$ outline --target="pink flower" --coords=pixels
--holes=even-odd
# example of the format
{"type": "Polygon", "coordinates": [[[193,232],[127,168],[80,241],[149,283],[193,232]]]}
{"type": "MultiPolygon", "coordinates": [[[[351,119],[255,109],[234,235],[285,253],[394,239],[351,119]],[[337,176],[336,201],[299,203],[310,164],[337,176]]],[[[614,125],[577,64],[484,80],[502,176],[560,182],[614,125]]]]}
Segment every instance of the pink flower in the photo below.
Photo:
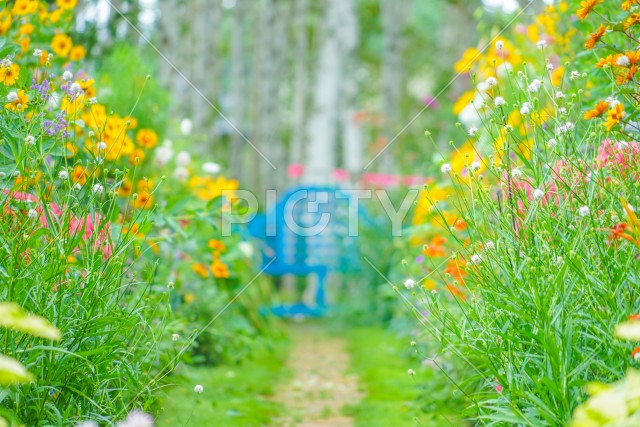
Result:
{"type": "Polygon", "coordinates": [[[636,142],[616,142],[612,143],[610,139],[605,139],[599,148],[596,158],[596,166],[600,168],[610,165],[615,165],[622,170],[629,169],[630,165],[637,162],[640,155],[640,145],[636,142]]]}
{"type": "Polygon", "coordinates": [[[300,164],[293,164],[288,166],[287,171],[289,177],[295,179],[299,178],[303,175],[304,171],[304,166],[300,164]]]}

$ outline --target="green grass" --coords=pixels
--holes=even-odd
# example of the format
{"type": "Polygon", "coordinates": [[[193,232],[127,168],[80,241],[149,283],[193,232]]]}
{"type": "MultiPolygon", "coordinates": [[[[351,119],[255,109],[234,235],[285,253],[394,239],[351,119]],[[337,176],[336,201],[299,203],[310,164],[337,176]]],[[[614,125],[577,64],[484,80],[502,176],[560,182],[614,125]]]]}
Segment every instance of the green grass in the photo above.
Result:
{"type": "Polygon", "coordinates": [[[443,393],[451,388],[440,372],[419,368],[420,361],[414,357],[408,340],[404,341],[396,335],[379,329],[365,328],[346,332],[352,359],[352,371],[359,375],[360,388],[366,395],[358,405],[348,408],[344,411],[356,418],[356,427],[407,427],[411,426],[430,427],[454,425],[459,426],[466,425],[458,421],[454,421],[452,416],[453,410],[446,407],[446,398],[443,393]],[[416,370],[417,374],[414,378],[407,374],[409,368],[416,370]]]}
{"type": "Polygon", "coordinates": [[[287,345],[282,339],[274,343],[268,343],[269,347],[255,352],[251,358],[236,366],[200,367],[185,366],[181,372],[182,377],[179,383],[169,389],[163,397],[160,414],[156,424],[160,427],[203,426],[252,427],[268,425],[271,419],[282,412],[283,408],[269,399],[274,391],[274,385],[285,377],[284,361],[286,357],[287,345]],[[193,390],[196,383],[204,386],[204,393],[197,395],[193,390]]]}

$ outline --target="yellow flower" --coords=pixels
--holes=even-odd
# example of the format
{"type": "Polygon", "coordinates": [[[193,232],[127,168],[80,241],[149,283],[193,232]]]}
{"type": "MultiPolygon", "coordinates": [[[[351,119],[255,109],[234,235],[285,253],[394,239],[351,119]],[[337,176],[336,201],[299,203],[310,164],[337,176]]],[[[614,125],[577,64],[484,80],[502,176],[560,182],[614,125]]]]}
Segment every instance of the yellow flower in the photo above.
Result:
{"type": "Polygon", "coordinates": [[[75,166],[72,175],[72,180],[74,183],[78,183],[82,185],[84,185],[87,181],[88,171],[84,167],[77,165],[79,166],[75,166]]]}
{"type": "Polygon", "coordinates": [[[29,35],[33,33],[34,29],[34,28],[33,24],[29,23],[27,23],[22,25],[21,25],[19,29],[19,33],[23,35],[29,35]]]}
{"type": "Polygon", "coordinates": [[[589,49],[590,50],[594,48],[597,43],[601,40],[608,28],[601,24],[597,31],[591,34],[590,36],[585,43],[585,48],[589,49]]]}
{"type": "Polygon", "coordinates": [[[463,53],[462,57],[454,66],[454,70],[458,73],[468,72],[472,66],[480,60],[481,52],[475,48],[469,48],[463,53]]]}
{"type": "Polygon", "coordinates": [[[71,48],[72,50],[73,44],[72,39],[68,35],[62,34],[57,34],[52,38],[51,46],[52,50],[57,56],[65,58],[69,55],[71,48]]]}
{"type": "Polygon", "coordinates": [[[12,17],[10,13],[5,9],[1,11],[0,12],[0,35],[2,35],[6,34],[9,30],[12,24],[12,17]]]}
{"type": "Polygon", "coordinates": [[[562,82],[565,72],[565,70],[563,66],[556,68],[552,73],[551,79],[552,85],[556,86],[560,86],[562,82]]]}
{"type": "Polygon", "coordinates": [[[78,0],[56,0],[56,3],[59,8],[66,10],[72,9],[76,7],[77,1],[78,0]]]}
{"type": "Polygon", "coordinates": [[[78,61],[82,60],[85,56],[86,55],[86,51],[84,47],[82,46],[76,45],[78,46],[75,46],[70,50],[69,57],[72,61],[78,61]]]}
{"type": "Polygon", "coordinates": [[[153,130],[147,129],[141,129],[136,136],[136,140],[139,146],[145,148],[149,149],[155,147],[158,141],[157,134],[153,130]]]}
{"type": "Polygon", "coordinates": [[[195,300],[195,295],[192,293],[188,293],[184,295],[184,300],[186,304],[190,304],[194,302],[195,300]]]}
{"type": "Polygon", "coordinates": [[[609,110],[608,117],[607,121],[603,124],[609,132],[614,126],[616,126],[624,118],[626,114],[624,110],[624,106],[622,103],[618,103],[613,108],[609,110]]]}
{"type": "Polygon", "coordinates": [[[28,105],[29,99],[24,90],[19,90],[17,93],[17,97],[15,100],[5,104],[5,108],[15,112],[16,111],[24,111],[28,105]]]}
{"type": "Polygon", "coordinates": [[[144,160],[146,156],[145,152],[141,149],[139,148],[135,148],[132,153],[129,157],[129,160],[132,165],[136,165],[144,160]]]}
{"type": "Polygon", "coordinates": [[[38,7],[38,0],[16,0],[16,1],[12,9],[12,15],[23,15],[32,14],[36,12],[38,7]]]}
{"type": "Polygon", "coordinates": [[[119,189],[118,187],[118,193],[120,197],[128,197],[131,193],[132,188],[132,184],[130,180],[126,178],[121,182],[119,189]]]}
{"type": "Polygon", "coordinates": [[[29,49],[30,45],[30,41],[29,37],[24,37],[20,39],[21,52],[27,52],[29,49]]]}
{"type": "Polygon", "coordinates": [[[0,80],[6,85],[12,85],[15,83],[19,76],[20,71],[20,67],[16,63],[12,63],[9,67],[4,67],[0,68],[0,80]]]}
{"type": "Polygon", "coordinates": [[[215,239],[211,239],[208,243],[208,247],[214,251],[214,253],[222,253],[226,252],[227,249],[225,245],[222,241],[215,239]]]}
{"type": "Polygon", "coordinates": [[[453,113],[457,115],[461,113],[475,98],[475,91],[468,91],[459,98],[456,102],[453,107],[453,113]]]}

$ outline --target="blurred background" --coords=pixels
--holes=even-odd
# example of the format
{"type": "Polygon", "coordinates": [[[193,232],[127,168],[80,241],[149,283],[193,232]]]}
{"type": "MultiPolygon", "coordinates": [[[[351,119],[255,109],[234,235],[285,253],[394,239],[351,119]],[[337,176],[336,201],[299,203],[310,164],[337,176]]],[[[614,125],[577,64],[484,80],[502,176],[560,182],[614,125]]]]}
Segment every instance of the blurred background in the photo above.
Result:
{"type": "MultiPolygon", "coordinates": [[[[452,66],[467,48],[481,44],[478,34],[489,34],[487,29],[504,27],[526,0],[388,0],[89,0],[79,3],[74,38],[89,48],[95,69],[89,71],[100,79],[122,80],[102,85],[116,89],[101,94],[101,102],[126,112],[137,102],[141,87],[145,85],[137,110],[143,124],[161,132],[161,140],[221,165],[227,173],[258,193],[267,188],[283,189],[297,182],[334,182],[379,188],[421,184],[438,157],[438,146],[444,150],[454,135],[456,125],[447,119],[455,102],[469,84],[468,74],[452,81],[458,71],[452,66]],[[427,129],[434,135],[435,146],[423,136],[427,129]],[[153,76],[151,83],[145,83],[146,74],[153,76]]],[[[541,0],[526,10],[531,15],[544,6],[541,0]]]]}

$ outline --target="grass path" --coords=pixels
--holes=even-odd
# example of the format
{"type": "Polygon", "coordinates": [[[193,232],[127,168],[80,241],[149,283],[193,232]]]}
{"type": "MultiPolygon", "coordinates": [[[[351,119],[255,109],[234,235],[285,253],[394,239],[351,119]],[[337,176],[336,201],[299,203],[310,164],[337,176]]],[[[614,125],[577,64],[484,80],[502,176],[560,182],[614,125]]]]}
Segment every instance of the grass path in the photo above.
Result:
{"type": "Polygon", "coordinates": [[[274,422],[273,426],[282,427],[353,427],[355,421],[353,417],[345,414],[344,408],[358,403],[362,396],[358,387],[357,377],[348,371],[351,364],[346,342],[343,338],[329,335],[322,326],[314,323],[291,324],[289,328],[292,345],[292,349],[287,364],[291,374],[290,380],[277,387],[275,400],[286,408],[285,414],[274,422]]]}

